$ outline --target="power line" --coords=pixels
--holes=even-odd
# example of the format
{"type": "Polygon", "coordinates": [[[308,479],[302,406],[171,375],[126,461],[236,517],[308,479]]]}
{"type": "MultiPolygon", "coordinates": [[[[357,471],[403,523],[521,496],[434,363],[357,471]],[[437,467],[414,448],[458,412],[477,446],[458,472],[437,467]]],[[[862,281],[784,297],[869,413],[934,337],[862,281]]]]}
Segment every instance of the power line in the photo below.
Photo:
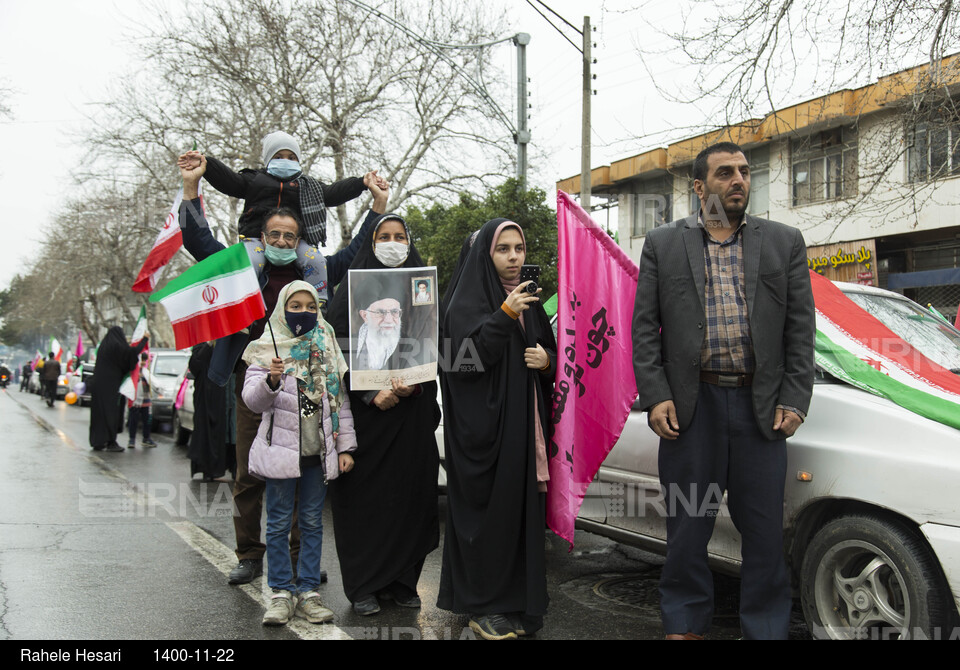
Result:
{"type": "Polygon", "coordinates": [[[548,6],[541,0],[537,0],[537,2],[553,14],[576,32],[581,35],[583,34],[582,31],[575,26],[571,24],[554,10],[548,6]]]}
{"type": "MultiPolygon", "coordinates": [[[[582,54],[582,48],[578,46],[564,34],[562,30],[558,27],[542,12],[533,4],[531,0],[526,0],[527,4],[533,9],[566,40],[578,51],[582,54]]],[[[583,34],[579,30],[577,32],[583,34]]]]}

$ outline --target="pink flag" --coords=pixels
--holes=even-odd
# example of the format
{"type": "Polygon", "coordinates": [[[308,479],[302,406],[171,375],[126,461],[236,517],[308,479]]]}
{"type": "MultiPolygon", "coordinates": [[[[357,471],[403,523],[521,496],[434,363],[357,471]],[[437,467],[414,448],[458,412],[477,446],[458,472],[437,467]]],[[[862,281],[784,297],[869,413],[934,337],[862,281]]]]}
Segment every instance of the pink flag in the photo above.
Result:
{"type": "Polygon", "coordinates": [[[553,435],[550,446],[547,523],[553,531],[573,545],[575,521],[588,487],[603,461],[618,439],[637,394],[633,369],[631,325],[639,268],[588,214],[564,192],[557,192],[559,270],[558,317],[558,368],[552,406],[553,435]]]}
{"type": "Polygon", "coordinates": [[[78,338],[75,353],[76,358],[80,359],[83,355],[85,350],[82,344],[82,334],[78,332],[78,338]]]}
{"type": "Polygon", "coordinates": [[[133,292],[147,293],[152,292],[157,285],[159,274],[170,260],[182,246],[182,236],[179,224],[179,211],[183,195],[182,187],[177,194],[160,232],[132,287],[133,292]]]}
{"type": "Polygon", "coordinates": [[[176,396],[174,404],[174,408],[178,410],[182,408],[186,395],[188,385],[190,380],[185,376],[181,383],[176,396]]]}
{"type": "Polygon", "coordinates": [[[960,329],[960,305],[958,305],[958,309],[957,314],[955,321],[955,324],[954,324],[957,329],[960,329]]]}

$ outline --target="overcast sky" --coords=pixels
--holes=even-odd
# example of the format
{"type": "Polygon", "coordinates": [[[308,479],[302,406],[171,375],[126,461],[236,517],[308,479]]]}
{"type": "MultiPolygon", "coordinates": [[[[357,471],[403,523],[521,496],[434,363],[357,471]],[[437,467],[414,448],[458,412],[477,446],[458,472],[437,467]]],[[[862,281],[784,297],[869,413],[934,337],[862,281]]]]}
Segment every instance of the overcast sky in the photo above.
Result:
{"type": "MultiPolygon", "coordinates": [[[[0,0],[0,87],[13,89],[13,98],[5,101],[13,110],[13,118],[0,120],[0,200],[4,208],[0,229],[5,251],[0,266],[0,288],[6,288],[16,272],[26,272],[38,247],[42,229],[72,190],[70,174],[84,159],[78,145],[96,101],[104,100],[109,83],[135,66],[129,40],[132,25],[140,18],[142,4],[109,0],[49,0],[41,4],[26,0],[0,0]]],[[[648,16],[652,2],[615,0],[593,3],[571,0],[555,0],[546,3],[575,26],[581,27],[586,6],[596,27],[597,93],[593,100],[593,167],[623,158],[656,145],[649,135],[667,130],[679,122],[696,123],[697,110],[672,108],[661,104],[636,53],[636,44],[663,38],[643,29],[642,12],[648,16]],[[641,146],[636,136],[649,136],[641,146]]],[[[580,53],[523,0],[505,0],[513,30],[532,34],[528,52],[534,158],[540,161],[532,173],[532,182],[552,194],[555,180],[580,173],[581,67],[580,53]]],[[[497,46],[496,62],[504,68],[511,87],[515,85],[515,49],[509,44],[497,46]]],[[[514,115],[515,92],[508,88],[501,108],[514,115]]],[[[679,16],[678,5],[667,5],[665,20],[679,16]]],[[[568,29],[565,33],[575,41],[580,38],[568,29]]],[[[668,75],[677,65],[664,64],[668,75]]]]}

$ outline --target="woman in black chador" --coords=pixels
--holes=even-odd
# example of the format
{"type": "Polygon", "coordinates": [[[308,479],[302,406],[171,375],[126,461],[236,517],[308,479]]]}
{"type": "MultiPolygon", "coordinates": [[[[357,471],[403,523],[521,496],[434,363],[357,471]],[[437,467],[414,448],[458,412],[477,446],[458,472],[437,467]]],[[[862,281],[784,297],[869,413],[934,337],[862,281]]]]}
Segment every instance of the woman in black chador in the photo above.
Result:
{"type": "Polygon", "coordinates": [[[122,408],[119,390],[123,380],[137,365],[140,352],[148,345],[148,334],[145,333],[141,341],[135,346],[129,346],[121,326],[112,326],[98,346],[94,375],[90,381],[91,405],[89,439],[90,445],[94,450],[125,451],[116,441],[122,420],[122,408]]]}
{"type": "MultiPolygon", "coordinates": [[[[416,588],[426,556],[439,545],[438,488],[439,453],[434,434],[440,419],[436,381],[410,386],[396,383],[391,390],[350,392],[350,397],[358,446],[353,454],[355,465],[351,471],[330,482],[335,537],[345,593],[359,615],[372,615],[380,611],[380,599],[389,599],[401,606],[415,608],[421,604],[416,588]]],[[[377,222],[352,263],[350,269],[416,268],[424,265],[409,236],[405,222],[396,215],[386,214],[377,222]]],[[[423,337],[424,321],[413,318],[409,289],[405,295],[390,291],[400,303],[401,339],[394,354],[413,358],[423,337]]],[[[348,304],[350,275],[339,286],[327,314],[345,354],[351,349],[348,304]]]]}
{"type": "Polygon", "coordinates": [[[526,255],[525,239],[518,224],[503,219],[489,221],[466,241],[441,307],[441,336],[448,347],[446,371],[441,376],[444,410],[444,437],[448,492],[448,509],[438,607],[470,615],[470,628],[486,639],[508,639],[535,632],[542,626],[547,607],[544,548],[544,509],[547,480],[548,405],[556,363],[556,342],[537,292],[531,294],[519,277],[526,255]]]}
{"type": "Polygon", "coordinates": [[[201,343],[193,347],[188,367],[194,378],[194,429],[189,439],[188,454],[191,461],[191,478],[200,471],[204,481],[212,481],[223,477],[228,469],[234,476],[236,471],[235,446],[235,435],[234,392],[235,376],[231,375],[224,388],[210,380],[207,375],[214,348],[211,343],[201,343]]]}

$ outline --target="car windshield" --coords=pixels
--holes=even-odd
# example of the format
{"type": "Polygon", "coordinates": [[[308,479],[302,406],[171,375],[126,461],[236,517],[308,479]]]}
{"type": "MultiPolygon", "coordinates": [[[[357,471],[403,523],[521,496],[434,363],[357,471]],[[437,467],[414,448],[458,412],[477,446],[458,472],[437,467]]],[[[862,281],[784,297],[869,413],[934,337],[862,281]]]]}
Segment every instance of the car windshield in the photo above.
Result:
{"type": "Polygon", "coordinates": [[[917,304],[909,300],[880,295],[853,292],[846,294],[850,299],[886,325],[893,332],[937,364],[954,372],[960,373],[960,334],[957,330],[917,304]]]}
{"type": "Polygon", "coordinates": [[[176,377],[182,374],[186,368],[188,363],[189,357],[185,355],[181,356],[162,356],[157,358],[153,372],[159,376],[167,376],[176,377]]]}

